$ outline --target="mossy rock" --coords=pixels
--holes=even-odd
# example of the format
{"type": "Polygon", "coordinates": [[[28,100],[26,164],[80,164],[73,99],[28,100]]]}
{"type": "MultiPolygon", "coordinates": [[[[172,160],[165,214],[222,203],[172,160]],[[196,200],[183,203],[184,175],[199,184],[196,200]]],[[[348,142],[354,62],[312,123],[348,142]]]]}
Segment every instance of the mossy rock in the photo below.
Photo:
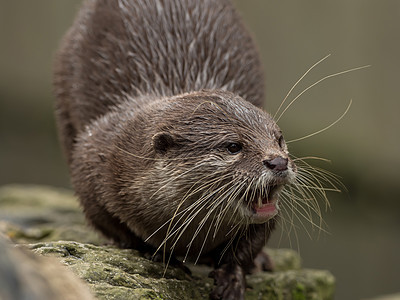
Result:
{"type": "Polygon", "coordinates": [[[42,241],[72,240],[96,244],[104,244],[104,239],[87,226],[78,201],[71,190],[43,186],[29,185],[7,185],[0,188],[0,231],[4,233],[12,240],[17,243],[30,243],[42,241]]]}
{"type": "MultiPolygon", "coordinates": [[[[189,264],[189,268],[193,271],[192,276],[187,275],[182,269],[170,267],[166,269],[162,263],[153,262],[143,257],[135,250],[120,249],[109,246],[98,246],[66,241],[30,244],[29,248],[40,255],[57,257],[76,274],[87,282],[96,296],[102,299],[206,299],[213,286],[212,280],[206,276],[212,270],[204,266],[193,266],[189,264]]],[[[286,249],[279,251],[268,251],[277,268],[282,271],[271,273],[262,272],[248,277],[249,287],[246,292],[246,299],[331,299],[333,294],[334,280],[333,276],[327,271],[296,269],[299,264],[299,258],[295,252],[291,250],[286,249]],[[290,266],[287,260],[293,261],[295,265],[290,266]]]]}
{"type": "MultiPolygon", "coordinates": [[[[105,241],[85,225],[85,221],[77,200],[69,190],[32,186],[14,185],[0,188],[0,230],[14,242],[30,249],[37,255],[54,257],[65,265],[80,278],[84,280],[98,299],[207,299],[214,282],[207,276],[211,269],[204,266],[187,264],[193,273],[191,277],[181,269],[170,267],[166,269],[163,264],[150,261],[134,250],[120,249],[105,245],[105,241]]],[[[301,269],[300,257],[295,251],[287,249],[266,249],[275,265],[275,272],[269,273],[263,272],[248,276],[247,281],[249,287],[246,291],[246,299],[333,299],[335,279],[329,271],[301,269]]]]}

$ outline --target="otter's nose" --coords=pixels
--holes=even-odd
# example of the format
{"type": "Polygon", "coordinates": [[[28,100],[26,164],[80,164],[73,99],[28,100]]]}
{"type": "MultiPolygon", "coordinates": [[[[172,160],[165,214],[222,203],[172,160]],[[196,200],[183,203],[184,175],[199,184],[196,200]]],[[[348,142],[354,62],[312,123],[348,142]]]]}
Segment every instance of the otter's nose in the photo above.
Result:
{"type": "Polygon", "coordinates": [[[288,160],[287,158],[277,157],[270,160],[264,160],[263,163],[265,166],[274,171],[283,171],[287,170],[288,160]]]}

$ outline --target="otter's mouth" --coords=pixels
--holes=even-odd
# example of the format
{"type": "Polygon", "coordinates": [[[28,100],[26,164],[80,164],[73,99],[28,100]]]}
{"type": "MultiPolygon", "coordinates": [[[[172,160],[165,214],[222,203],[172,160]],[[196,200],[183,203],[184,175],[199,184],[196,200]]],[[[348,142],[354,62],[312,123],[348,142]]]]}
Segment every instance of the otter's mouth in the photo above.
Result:
{"type": "Polygon", "coordinates": [[[283,185],[270,185],[265,190],[261,191],[254,191],[250,194],[250,198],[247,205],[251,213],[251,217],[255,223],[260,223],[265,222],[276,215],[279,209],[278,205],[279,195],[282,189],[283,189],[283,185]]]}

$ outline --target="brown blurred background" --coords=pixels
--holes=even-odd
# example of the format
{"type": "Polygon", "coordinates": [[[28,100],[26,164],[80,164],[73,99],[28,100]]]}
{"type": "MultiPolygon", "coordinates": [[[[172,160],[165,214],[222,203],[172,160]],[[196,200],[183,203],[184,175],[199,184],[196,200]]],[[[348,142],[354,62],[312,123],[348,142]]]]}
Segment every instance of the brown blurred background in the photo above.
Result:
{"type": "MultiPolygon", "coordinates": [[[[339,175],[349,191],[330,195],[332,209],[324,214],[328,233],[321,233],[306,226],[311,235],[311,240],[299,222],[297,231],[298,237],[276,234],[271,244],[282,247],[291,246],[301,252],[305,267],[330,269],[337,278],[337,299],[362,299],[400,291],[400,186],[399,182],[400,156],[400,103],[398,94],[400,86],[400,0],[277,1],[259,0],[236,0],[235,3],[258,43],[266,72],[267,92],[266,110],[274,113],[287,92],[302,74],[316,61],[330,53],[333,55],[317,67],[303,80],[293,93],[291,99],[315,81],[329,74],[367,64],[373,67],[327,80],[303,95],[285,114],[279,122],[288,140],[309,134],[327,126],[339,117],[352,99],[354,104],[343,120],[331,129],[314,137],[290,144],[291,152],[297,156],[318,156],[330,159],[332,163],[321,166],[339,175]]],[[[68,172],[59,147],[54,124],[51,79],[52,58],[60,39],[69,26],[81,0],[0,0],[0,184],[15,183],[34,183],[58,186],[69,186],[68,172]]]]}

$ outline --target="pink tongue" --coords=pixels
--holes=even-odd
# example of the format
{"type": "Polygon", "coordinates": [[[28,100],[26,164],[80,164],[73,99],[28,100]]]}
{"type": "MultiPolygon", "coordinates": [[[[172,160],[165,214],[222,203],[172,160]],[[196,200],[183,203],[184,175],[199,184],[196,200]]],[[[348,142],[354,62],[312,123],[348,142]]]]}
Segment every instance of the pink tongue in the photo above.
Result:
{"type": "Polygon", "coordinates": [[[268,204],[263,204],[261,207],[255,206],[255,209],[257,213],[258,214],[273,213],[276,209],[276,207],[274,203],[266,203],[268,204]]]}

